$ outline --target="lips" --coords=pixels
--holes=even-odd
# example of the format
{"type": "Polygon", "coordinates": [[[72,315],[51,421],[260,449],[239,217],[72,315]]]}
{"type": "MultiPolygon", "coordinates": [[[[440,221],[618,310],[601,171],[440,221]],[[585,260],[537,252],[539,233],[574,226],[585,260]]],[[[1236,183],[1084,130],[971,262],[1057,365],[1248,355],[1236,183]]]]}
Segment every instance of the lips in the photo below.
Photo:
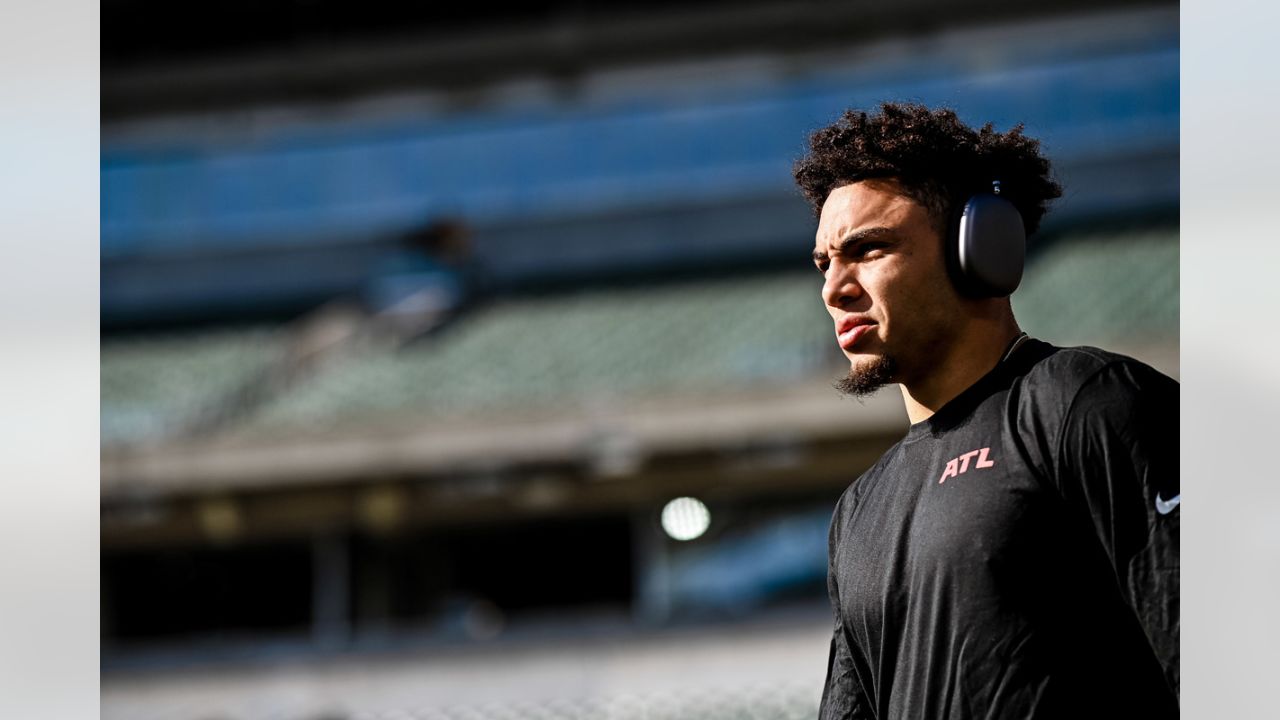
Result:
{"type": "Polygon", "coordinates": [[[837,322],[836,331],[839,346],[846,350],[851,350],[856,345],[867,335],[871,333],[875,322],[867,318],[854,316],[848,316],[837,322]]]}

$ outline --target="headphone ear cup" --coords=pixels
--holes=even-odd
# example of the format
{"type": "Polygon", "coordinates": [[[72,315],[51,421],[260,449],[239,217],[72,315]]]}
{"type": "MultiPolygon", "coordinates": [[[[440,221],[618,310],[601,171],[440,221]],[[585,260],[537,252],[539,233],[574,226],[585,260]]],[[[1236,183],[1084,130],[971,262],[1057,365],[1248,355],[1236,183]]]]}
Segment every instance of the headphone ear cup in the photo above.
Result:
{"type": "Polygon", "coordinates": [[[1016,207],[1010,201],[992,194],[977,194],[967,201],[955,223],[948,247],[948,263],[959,292],[974,297],[1002,297],[1010,295],[1020,284],[1025,260],[1026,236],[1022,218],[1016,207]]]}

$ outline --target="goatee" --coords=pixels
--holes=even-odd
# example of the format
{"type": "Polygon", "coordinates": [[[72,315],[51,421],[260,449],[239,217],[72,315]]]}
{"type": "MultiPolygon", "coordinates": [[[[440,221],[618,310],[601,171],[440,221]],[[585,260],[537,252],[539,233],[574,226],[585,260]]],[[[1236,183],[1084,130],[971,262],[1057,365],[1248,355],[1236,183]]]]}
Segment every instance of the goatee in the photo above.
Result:
{"type": "Polygon", "coordinates": [[[882,355],[877,357],[872,364],[855,367],[851,367],[847,375],[834,383],[834,387],[842,393],[856,398],[860,398],[871,394],[877,390],[892,382],[897,370],[895,361],[890,357],[882,355]]]}

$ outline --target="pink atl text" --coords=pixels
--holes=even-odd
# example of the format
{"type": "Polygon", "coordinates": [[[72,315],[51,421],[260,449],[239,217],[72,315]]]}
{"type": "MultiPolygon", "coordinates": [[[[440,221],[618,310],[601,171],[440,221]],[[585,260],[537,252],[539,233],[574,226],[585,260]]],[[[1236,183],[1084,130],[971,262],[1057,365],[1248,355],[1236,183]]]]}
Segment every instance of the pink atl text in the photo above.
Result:
{"type": "Polygon", "coordinates": [[[968,452],[948,462],[938,484],[944,483],[946,479],[966,472],[969,468],[970,460],[976,456],[977,459],[973,466],[980,469],[992,467],[995,463],[988,459],[989,447],[968,452]]]}

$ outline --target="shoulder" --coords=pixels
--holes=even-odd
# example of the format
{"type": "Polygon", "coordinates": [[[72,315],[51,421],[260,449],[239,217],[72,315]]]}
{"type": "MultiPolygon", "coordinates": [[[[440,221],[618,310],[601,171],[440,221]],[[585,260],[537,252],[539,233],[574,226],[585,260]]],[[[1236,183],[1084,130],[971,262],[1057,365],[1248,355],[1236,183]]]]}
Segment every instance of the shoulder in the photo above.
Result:
{"type": "Polygon", "coordinates": [[[1090,346],[1058,347],[1044,343],[1045,348],[1042,352],[1040,359],[1031,366],[1026,377],[1028,383],[1035,383],[1037,387],[1060,387],[1068,389],[1078,389],[1099,372],[1112,365],[1125,364],[1145,365],[1139,361],[1125,355],[1090,346]]]}
{"type": "Polygon", "coordinates": [[[1177,423],[1179,385],[1176,381],[1135,358],[1094,347],[1057,347],[1039,342],[1037,352],[1027,359],[1016,385],[1016,414],[1018,433],[1025,446],[1039,458],[1042,467],[1055,466],[1065,451],[1064,446],[1103,432],[1131,436],[1136,432],[1164,432],[1169,423],[1177,423]]]}
{"type": "Polygon", "coordinates": [[[890,470],[902,447],[902,440],[889,449],[869,468],[860,475],[844,490],[835,506],[829,529],[830,540],[834,543],[838,538],[847,524],[851,522],[853,515],[865,493],[875,484],[880,477],[890,470]]]}
{"type": "Polygon", "coordinates": [[[1068,414],[1074,406],[1083,401],[1109,398],[1136,401],[1152,394],[1177,393],[1177,382],[1140,360],[1118,353],[1090,346],[1060,347],[1040,343],[1039,352],[1034,356],[1021,379],[1020,405],[1024,411],[1068,414]]]}

